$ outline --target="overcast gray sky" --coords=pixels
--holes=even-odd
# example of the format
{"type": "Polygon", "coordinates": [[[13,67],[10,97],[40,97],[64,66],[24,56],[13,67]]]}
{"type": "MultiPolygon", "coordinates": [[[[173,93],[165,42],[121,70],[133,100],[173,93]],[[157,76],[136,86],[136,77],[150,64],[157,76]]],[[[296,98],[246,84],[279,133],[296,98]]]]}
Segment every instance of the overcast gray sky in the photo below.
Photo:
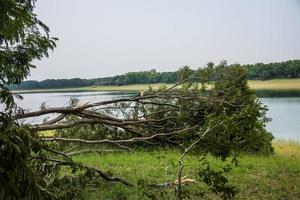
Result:
{"type": "Polygon", "coordinates": [[[38,68],[32,71],[30,79],[40,80],[48,78],[92,78],[108,76],[125,73],[129,71],[137,71],[153,69],[160,71],[174,71],[184,65],[189,65],[194,68],[204,65],[209,61],[218,62],[224,59],[231,63],[250,63],[283,61],[291,59],[300,59],[300,0],[161,0],[38,0],[36,11],[40,18],[51,28],[51,35],[59,38],[58,46],[50,57],[36,62],[38,68]]]}

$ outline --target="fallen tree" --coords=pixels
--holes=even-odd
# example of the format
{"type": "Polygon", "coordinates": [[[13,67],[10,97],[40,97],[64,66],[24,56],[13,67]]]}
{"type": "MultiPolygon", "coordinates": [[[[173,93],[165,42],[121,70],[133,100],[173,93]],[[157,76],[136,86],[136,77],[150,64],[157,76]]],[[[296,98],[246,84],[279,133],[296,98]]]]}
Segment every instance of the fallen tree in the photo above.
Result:
{"type": "MultiPolygon", "coordinates": [[[[168,183],[146,183],[142,184],[144,188],[171,187],[176,189],[176,199],[183,199],[182,186],[196,181],[184,176],[184,158],[187,153],[192,153],[204,156],[208,153],[224,160],[232,155],[234,159],[240,151],[268,153],[272,152],[271,141],[273,136],[264,129],[266,121],[265,114],[266,110],[249,90],[246,80],[246,71],[238,65],[228,66],[224,62],[217,66],[209,63],[207,67],[194,71],[184,66],[180,71],[179,82],[172,87],[168,88],[163,87],[156,91],[150,89],[135,96],[93,103],[72,101],[65,107],[50,108],[44,105],[37,111],[24,111],[16,105],[15,98],[22,96],[12,94],[7,86],[14,84],[19,84],[30,74],[30,69],[35,67],[31,61],[48,56],[48,50],[54,50],[56,38],[49,37],[49,28],[39,20],[34,12],[35,0],[1,0],[0,7],[0,102],[4,107],[0,112],[0,199],[73,199],[78,198],[82,188],[90,183],[99,183],[99,178],[107,182],[117,182],[132,188],[138,184],[117,176],[98,168],[74,161],[72,156],[92,152],[133,151],[137,149],[143,149],[171,147],[184,152],[179,159],[178,179],[168,183]],[[51,118],[36,124],[26,123],[26,119],[33,117],[47,117],[51,118]],[[41,131],[50,130],[56,131],[51,135],[46,137],[41,131]],[[69,173],[61,173],[63,169],[69,173]]],[[[219,195],[225,200],[233,197],[235,190],[222,175],[228,168],[216,172],[205,162],[205,167],[199,170],[199,180],[207,184],[213,192],[219,195]]]]}
{"type": "MultiPolygon", "coordinates": [[[[195,73],[191,74],[188,68],[181,68],[181,81],[169,88],[163,87],[156,91],[150,89],[142,94],[98,102],[79,102],[73,99],[67,107],[48,107],[44,105],[41,110],[28,112],[18,108],[12,115],[6,115],[6,122],[1,124],[1,130],[10,138],[9,132],[20,133],[23,138],[19,141],[13,140],[14,145],[27,149],[27,154],[12,155],[12,159],[16,156],[24,156],[28,171],[32,176],[33,183],[28,185],[28,190],[39,196],[50,198],[60,198],[76,194],[72,188],[67,189],[62,185],[64,177],[58,176],[61,166],[68,166],[75,172],[79,169],[81,176],[72,176],[72,179],[80,179],[82,183],[90,181],[97,177],[101,177],[106,181],[119,182],[128,186],[132,186],[136,184],[110,174],[102,170],[76,162],[72,159],[72,155],[101,151],[131,151],[142,148],[173,147],[185,152],[179,160],[179,172],[176,189],[177,193],[177,199],[180,199],[181,181],[184,155],[192,152],[198,155],[205,155],[209,153],[224,160],[231,156],[236,157],[240,152],[263,153],[272,153],[271,141],[273,136],[264,129],[266,120],[265,115],[266,110],[249,90],[246,81],[246,72],[239,66],[226,66],[226,62],[216,66],[209,66],[205,68],[201,68],[195,73]],[[21,123],[22,120],[34,117],[50,116],[50,118],[37,124],[27,124],[21,123]],[[39,131],[56,130],[52,136],[43,136],[39,131]],[[202,84],[195,83],[195,78],[202,84]]],[[[9,170],[19,170],[15,168],[8,169],[16,160],[12,160],[4,169],[8,171],[6,176],[10,176],[9,170]]],[[[229,190],[229,195],[225,195],[224,198],[232,197],[233,190],[229,190]]],[[[9,155],[3,149],[2,155],[9,155]]],[[[161,185],[151,183],[147,185],[161,185]]],[[[231,187],[225,187],[224,191],[231,187]]],[[[3,194],[9,194],[5,190],[3,194]]],[[[17,133],[16,137],[21,137],[17,133]]]]}

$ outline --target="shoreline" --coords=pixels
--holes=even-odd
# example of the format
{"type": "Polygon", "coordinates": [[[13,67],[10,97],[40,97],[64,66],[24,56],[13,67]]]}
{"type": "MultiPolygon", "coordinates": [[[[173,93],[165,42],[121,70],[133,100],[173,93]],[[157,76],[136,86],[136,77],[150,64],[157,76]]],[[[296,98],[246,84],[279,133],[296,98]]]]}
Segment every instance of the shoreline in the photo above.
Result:
{"type": "MultiPolygon", "coordinates": [[[[143,90],[147,90],[150,85],[153,89],[157,89],[161,86],[171,87],[173,84],[155,83],[157,84],[139,84],[119,86],[101,86],[69,88],[44,89],[21,90],[15,90],[11,92],[19,94],[34,93],[40,93],[63,92],[135,92],[143,90]]],[[[260,80],[248,80],[248,84],[251,90],[257,91],[268,90],[273,91],[271,90],[284,91],[300,91],[300,78],[295,79],[278,79],[264,80],[266,81],[260,80]]]]}

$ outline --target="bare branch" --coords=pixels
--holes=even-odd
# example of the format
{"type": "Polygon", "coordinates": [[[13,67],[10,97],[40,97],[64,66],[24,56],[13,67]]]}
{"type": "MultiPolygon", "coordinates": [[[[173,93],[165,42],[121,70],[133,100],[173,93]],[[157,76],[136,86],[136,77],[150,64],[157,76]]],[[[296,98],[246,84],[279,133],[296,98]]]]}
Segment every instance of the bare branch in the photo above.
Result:
{"type": "Polygon", "coordinates": [[[67,153],[68,156],[73,156],[82,154],[91,153],[105,153],[120,152],[124,152],[123,150],[111,149],[95,150],[97,149],[82,149],[84,150],[80,150],[67,153]]]}
{"type": "Polygon", "coordinates": [[[49,125],[54,124],[64,119],[67,115],[66,114],[62,114],[57,117],[44,123],[45,125],[49,125]]]}
{"type": "Polygon", "coordinates": [[[183,164],[183,160],[187,153],[192,149],[193,149],[196,144],[200,142],[203,138],[204,137],[211,131],[217,127],[225,123],[223,121],[211,127],[208,127],[200,137],[184,150],[184,151],[180,157],[178,161],[179,163],[178,180],[178,184],[176,188],[176,200],[181,200],[181,194],[182,178],[182,174],[184,166],[183,164]]]}
{"type": "Polygon", "coordinates": [[[119,140],[111,140],[107,139],[99,140],[87,140],[75,138],[70,138],[52,137],[46,137],[42,138],[42,140],[47,142],[51,141],[62,142],[81,143],[86,144],[93,144],[110,143],[114,144],[115,143],[129,143],[141,141],[142,142],[148,140],[153,139],[157,137],[164,136],[168,136],[179,133],[188,131],[193,130],[199,127],[199,125],[195,125],[197,126],[187,128],[172,132],[166,133],[160,133],[149,136],[143,137],[134,137],[129,139],[119,140]]]}
{"type": "Polygon", "coordinates": [[[67,161],[55,159],[42,157],[32,157],[32,159],[39,159],[41,160],[55,162],[55,166],[59,165],[70,166],[77,166],[83,169],[89,170],[95,172],[102,178],[107,181],[115,182],[119,182],[127,186],[133,186],[133,184],[129,182],[128,181],[121,178],[117,177],[110,176],[110,175],[97,168],[96,168],[81,164],[79,164],[71,160],[72,161],[67,161]]]}

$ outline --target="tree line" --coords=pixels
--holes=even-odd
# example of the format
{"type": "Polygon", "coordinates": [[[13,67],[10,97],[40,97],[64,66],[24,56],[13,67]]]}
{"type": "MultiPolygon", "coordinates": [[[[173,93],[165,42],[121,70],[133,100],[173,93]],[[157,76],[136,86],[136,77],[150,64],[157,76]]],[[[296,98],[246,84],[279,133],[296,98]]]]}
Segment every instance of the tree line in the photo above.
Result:
{"type": "MultiPolygon", "coordinates": [[[[116,86],[136,84],[168,83],[176,83],[178,79],[178,71],[172,72],[158,72],[154,69],[148,71],[134,72],[129,72],[125,74],[109,77],[89,79],[82,79],[78,78],[68,79],[48,79],[41,81],[24,81],[18,85],[11,85],[10,89],[16,90],[23,89],[38,89],[61,88],[79,87],[94,86],[100,86],[111,85],[116,86]]],[[[300,60],[290,60],[285,62],[271,63],[267,64],[261,63],[242,65],[247,71],[248,79],[253,80],[265,80],[279,78],[295,78],[300,77],[300,60]]]]}
{"type": "Polygon", "coordinates": [[[15,84],[8,87],[13,90],[30,89],[38,89],[61,88],[81,87],[92,86],[102,86],[111,85],[116,86],[136,84],[141,84],[164,83],[176,83],[178,75],[178,71],[174,72],[158,72],[153,69],[149,71],[133,72],[129,72],[125,74],[102,78],[86,79],[75,78],[71,79],[48,79],[41,81],[32,81],[34,80],[27,81],[23,81],[20,85],[15,84]]]}
{"type": "MultiPolygon", "coordinates": [[[[24,81],[18,85],[11,85],[10,89],[14,90],[29,89],[38,89],[61,88],[81,87],[92,86],[104,86],[108,85],[117,86],[137,84],[169,83],[175,83],[178,81],[178,77],[179,71],[171,72],[158,72],[154,69],[149,70],[149,71],[131,72],[122,75],[118,75],[110,77],[87,79],[74,78],[72,79],[49,79],[41,81],[24,81]]],[[[285,62],[269,63],[267,64],[261,63],[242,65],[246,70],[247,72],[247,78],[250,80],[265,80],[279,78],[295,78],[300,77],[300,60],[290,60],[285,62]]]]}
{"type": "Polygon", "coordinates": [[[290,61],[282,62],[278,62],[266,64],[262,63],[244,65],[248,72],[248,79],[253,80],[264,80],[282,78],[299,78],[300,76],[300,60],[288,60],[290,61]]]}

